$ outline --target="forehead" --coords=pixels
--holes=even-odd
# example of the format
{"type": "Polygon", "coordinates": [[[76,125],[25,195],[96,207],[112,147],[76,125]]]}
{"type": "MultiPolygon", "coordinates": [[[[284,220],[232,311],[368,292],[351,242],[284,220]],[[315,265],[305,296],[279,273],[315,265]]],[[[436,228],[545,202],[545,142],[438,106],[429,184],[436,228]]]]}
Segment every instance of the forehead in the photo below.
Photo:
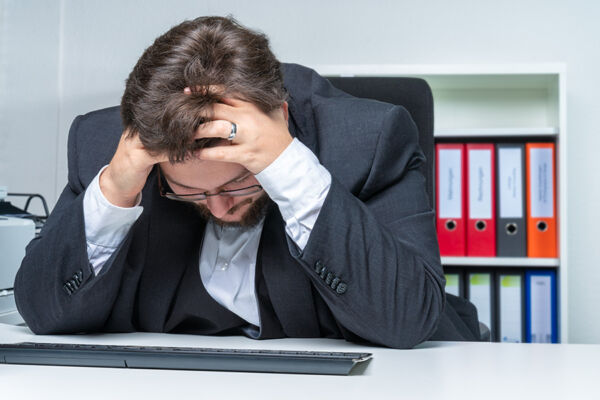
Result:
{"type": "Polygon", "coordinates": [[[242,165],[235,163],[211,161],[203,161],[195,159],[181,163],[173,164],[166,162],[160,163],[161,169],[166,178],[174,182],[187,186],[200,189],[209,190],[220,187],[227,182],[247,172],[248,172],[242,165]]]}

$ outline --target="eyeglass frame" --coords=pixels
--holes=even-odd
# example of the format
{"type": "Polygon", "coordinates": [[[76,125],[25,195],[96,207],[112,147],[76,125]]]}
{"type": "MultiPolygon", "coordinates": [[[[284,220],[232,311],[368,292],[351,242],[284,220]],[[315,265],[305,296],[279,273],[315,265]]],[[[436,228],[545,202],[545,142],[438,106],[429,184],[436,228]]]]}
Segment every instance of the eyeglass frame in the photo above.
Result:
{"type": "Polygon", "coordinates": [[[206,192],[189,194],[178,194],[171,192],[167,192],[162,183],[163,176],[161,173],[161,168],[157,164],[157,174],[159,194],[163,197],[171,200],[191,202],[207,200],[210,197],[218,196],[239,197],[245,196],[257,193],[265,189],[259,184],[257,184],[238,189],[230,190],[222,190],[216,193],[210,193],[206,192]],[[257,188],[249,193],[234,193],[250,189],[251,188],[257,188]],[[198,196],[204,196],[199,198],[198,196]]]}

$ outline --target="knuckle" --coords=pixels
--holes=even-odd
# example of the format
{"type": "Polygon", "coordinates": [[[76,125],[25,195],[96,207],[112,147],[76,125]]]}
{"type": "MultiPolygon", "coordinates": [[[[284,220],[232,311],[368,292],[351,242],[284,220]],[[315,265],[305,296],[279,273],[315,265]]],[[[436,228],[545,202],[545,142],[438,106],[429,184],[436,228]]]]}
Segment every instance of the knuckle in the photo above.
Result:
{"type": "Polygon", "coordinates": [[[220,160],[226,159],[225,158],[226,154],[224,150],[220,149],[218,149],[214,151],[214,158],[220,160]]]}
{"type": "Polygon", "coordinates": [[[243,155],[243,159],[246,164],[252,164],[256,159],[256,154],[253,152],[244,152],[243,155]]]}
{"type": "Polygon", "coordinates": [[[220,130],[223,136],[228,137],[232,129],[232,125],[231,122],[227,121],[222,121],[220,130]]]}

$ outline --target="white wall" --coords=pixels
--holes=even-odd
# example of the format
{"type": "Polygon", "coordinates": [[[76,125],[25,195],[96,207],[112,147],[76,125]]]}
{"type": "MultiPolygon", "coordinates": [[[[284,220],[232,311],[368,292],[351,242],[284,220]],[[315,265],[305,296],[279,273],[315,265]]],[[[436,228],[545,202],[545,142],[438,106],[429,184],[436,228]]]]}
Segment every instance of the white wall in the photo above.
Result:
{"type": "Polygon", "coordinates": [[[134,0],[128,1],[35,1],[1,0],[0,81],[0,184],[8,184],[11,191],[40,191],[54,204],[66,180],[66,142],[69,125],[77,114],[119,103],[126,76],[143,50],[158,35],[184,19],[202,15],[233,15],[247,26],[260,29],[270,36],[273,48],[280,60],[309,65],[379,63],[410,64],[436,64],[566,62],[568,70],[569,198],[568,224],[569,232],[569,336],[572,343],[600,343],[600,319],[596,317],[600,299],[600,209],[596,149],[600,147],[600,95],[600,52],[597,44],[600,31],[600,2],[579,0],[561,1],[542,0],[470,1],[325,1],[305,0],[301,2],[220,0],[194,1],[134,0]]]}
{"type": "Polygon", "coordinates": [[[58,134],[59,88],[57,80],[59,73],[59,9],[52,2],[41,2],[35,7],[25,7],[17,2],[3,2],[0,9],[0,185],[7,185],[10,192],[41,192],[53,205],[58,179],[63,186],[64,178],[57,176],[57,153],[60,140],[58,134]]]}

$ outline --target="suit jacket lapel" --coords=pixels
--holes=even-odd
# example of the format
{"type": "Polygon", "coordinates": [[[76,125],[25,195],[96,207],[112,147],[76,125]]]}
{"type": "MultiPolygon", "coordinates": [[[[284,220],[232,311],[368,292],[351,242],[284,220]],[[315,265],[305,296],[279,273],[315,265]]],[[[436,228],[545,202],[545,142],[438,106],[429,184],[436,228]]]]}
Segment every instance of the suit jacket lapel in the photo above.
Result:
{"type": "Polygon", "coordinates": [[[290,255],[285,230],[285,224],[276,205],[272,204],[265,221],[260,243],[259,255],[263,274],[271,303],[286,335],[292,337],[320,337],[320,332],[312,295],[312,288],[309,280],[295,259],[290,255]]]}
{"type": "Polygon", "coordinates": [[[152,209],[150,217],[148,233],[148,249],[145,269],[141,277],[138,298],[140,314],[139,319],[140,326],[145,330],[156,331],[163,331],[165,324],[168,319],[175,296],[188,263],[193,261],[198,265],[198,260],[191,260],[191,254],[198,254],[198,249],[202,241],[205,224],[190,204],[169,200],[160,196],[156,188],[152,192],[152,209]]]}

